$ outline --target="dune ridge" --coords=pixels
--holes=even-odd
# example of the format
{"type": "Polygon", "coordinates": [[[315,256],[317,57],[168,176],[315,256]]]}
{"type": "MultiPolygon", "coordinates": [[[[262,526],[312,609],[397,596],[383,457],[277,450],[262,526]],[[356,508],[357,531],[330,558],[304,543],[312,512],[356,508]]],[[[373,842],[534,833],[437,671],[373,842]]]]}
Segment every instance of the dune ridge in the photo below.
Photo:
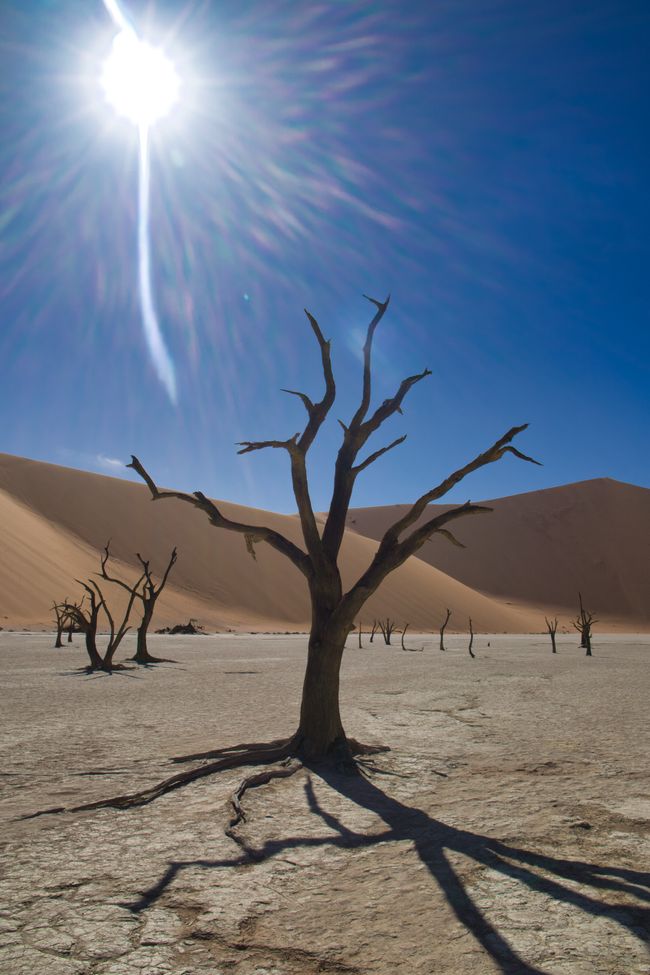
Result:
{"type": "MultiPolygon", "coordinates": [[[[576,612],[578,590],[582,592],[586,603],[603,625],[614,630],[650,631],[650,490],[605,477],[483,502],[494,510],[489,514],[455,523],[454,533],[467,547],[461,550],[434,537],[419,551],[419,558],[472,588],[491,597],[523,606],[535,607],[566,620],[576,612]]],[[[375,540],[409,507],[404,505],[350,509],[347,527],[375,540]]],[[[449,509],[447,505],[431,505],[423,517],[449,509]]]]}
{"type": "MultiPolygon", "coordinates": [[[[75,581],[99,570],[99,553],[110,538],[115,570],[129,580],[139,575],[136,552],[151,560],[153,570],[161,572],[174,545],[178,547],[179,559],[158,606],[155,627],[195,617],[208,629],[260,630],[308,628],[310,613],[304,578],[284,558],[264,544],[256,545],[256,562],[251,559],[242,536],[209,527],[203,514],[176,500],[152,503],[145,485],[4,454],[0,456],[0,515],[5,526],[0,536],[0,618],[0,626],[51,627],[51,601],[81,593],[75,581]]],[[[539,628],[539,614],[527,608],[521,609],[475,591],[419,559],[411,559],[385,581],[363,610],[362,623],[367,626],[376,615],[390,616],[417,629],[435,629],[440,623],[447,605],[453,609],[458,628],[463,629],[470,614],[478,631],[525,632],[539,628]]],[[[376,542],[349,531],[343,543],[341,562],[345,584],[349,585],[366,569],[376,549],[376,542]]],[[[226,515],[253,523],[268,524],[302,544],[298,519],[219,501],[226,515]]],[[[113,602],[121,606],[123,597],[118,589],[105,584],[113,602]]]]}

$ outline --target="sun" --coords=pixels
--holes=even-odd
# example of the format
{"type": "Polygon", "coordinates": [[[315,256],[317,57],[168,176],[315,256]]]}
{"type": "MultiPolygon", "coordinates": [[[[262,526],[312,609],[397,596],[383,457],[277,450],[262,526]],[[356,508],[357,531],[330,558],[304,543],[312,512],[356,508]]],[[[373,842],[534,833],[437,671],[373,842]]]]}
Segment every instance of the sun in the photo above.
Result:
{"type": "Polygon", "coordinates": [[[167,114],[179,98],[180,80],[173,64],[163,51],[142,40],[131,30],[122,30],[113,40],[112,49],[103,67],[101,84],[108,102],[112,105],[118,114],[125,117],[140,127],[147,127],[167,114]]]}

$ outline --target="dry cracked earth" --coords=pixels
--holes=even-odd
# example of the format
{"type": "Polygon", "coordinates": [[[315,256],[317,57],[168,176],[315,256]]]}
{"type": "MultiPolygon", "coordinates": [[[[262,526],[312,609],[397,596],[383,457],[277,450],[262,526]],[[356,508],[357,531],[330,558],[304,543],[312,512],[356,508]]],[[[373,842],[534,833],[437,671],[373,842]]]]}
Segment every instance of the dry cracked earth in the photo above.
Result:
{"type": "Polygon", "coordinates": [[[152,650],[176,662],[109,675],[86,675],[80,639],[57,651],[49,634],[2,633],[0,640],[2,684],[2,873],[0,885],[0,971],[6,975],[343,975],[494,975],[650,975],[648,947],[650,895],[650,785],[648,781],[649,636],[596,637],[593,659],[585,659],[572,634],[561,637],[554,657],[545,636],[478,636],[476,660],[469,659],[464,636],[450,636],[445,654],[432,637],[411,636],[412,654],[376,643],[359,651],[351,638],[343,673],[343,711],[348,733],[368,743],[389,745],[392,751],[368,758],[362,777],[308,769],[248,792],[237,842],[225,834],[228,797],[245,773],[236,770],[205,778],[131,812],[111,809],[20,818],[51,806],[68,806],[134,790],[203,761],[210,750],[241,742],[265,741],[291,733],[295,725],[306,642],[305,636],[158,637],[152,650]]]}

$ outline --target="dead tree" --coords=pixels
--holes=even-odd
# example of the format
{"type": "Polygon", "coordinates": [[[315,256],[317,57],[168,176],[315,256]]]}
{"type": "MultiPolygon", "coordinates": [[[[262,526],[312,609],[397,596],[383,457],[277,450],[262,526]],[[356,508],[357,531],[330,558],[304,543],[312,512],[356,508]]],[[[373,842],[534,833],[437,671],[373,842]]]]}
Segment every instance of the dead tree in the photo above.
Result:
{"type": "Polygon", "coordinates": [[[163,658],[158,658],[149,654],[147,643],[147,635],[155,610],[156,601],[165,587],[170,572],[177,560],[177,549],[173,549],[168,563],[159,585],[155,585],[150,568],[150,562],[143,559],[139,552],[135,554],[142,565],[143,573],[137,583],[133,586],[118,578],[108,575],[107,566],[110,556],[110,539],[104,549],[104,554],[101,560],[101,574],[104,579],[118,585],[131,594],[134,599],[138,599],[142,602],[143,615],[137,631],[136,654],[132,659],[139,664],[147,664],[163,662],[163,658]]]}
{"type": "Polygon", "coordinates": [[[424,647],[419,648],[413,647],[407,647],[405,644],[405,635],[410,624],[406,623],[403,628],[401,632],[401,648],[403,651],[418,652],[423,651],[424,647]]]}
{"type": "Polygon", "coordinates": [[[102,669],[103,659],[97,648],[96,640],[100,610],[103,606],[103,597],[98,599],[95,589],[85,583],[81,583],[89,597],[88,608],[84,607],[85,597],[78,603],[65,603],[65,610],[69,619],[79,631],[84,634],[85,644],[90,662],[89,666],[91,670],[102,669]]]}
{"type": "Polygon", "coordinates": [[[441,651],[445,651],[444,640],[444,632],[449,621],[451,615],[451,611],[448,607],[446,610],[446,617],[440,628],[440,642],[439,646],[441,651]]]}
{"type": "Polygon", "coordinates": [[[547,628],[551,640],[552,648],[552,653],[555,654],[557,653],[556,644],[556,635],[558,627],[558,620],[556,616],[552,621],[545,617],[547,628]]]}
{"type": "Polygon", "coordinates": [[[512,441],[528,425],[514,426],[485,450],[423,494],[386,530],[368,567],[345,592],[338,561],[356,477],[405,440],[405,435],[359,459],[359,455],[373,434],[400,410],[410,389],[432,373],[427,369],[403,380],[394,395],[371,409],[371,358],[374,335],[389,303],[370,299],[377,309],[368,327],[363,352],[362,388],[358,407],[347,424],[341,421],[342,437],[335,464],[331,500],[322,532],[314,512],[307,479],[307,454],[335,402],[336,389],[329,347],[314,316],[306,313],[320,351],[325,389],[321,400],[314,402],[304,391],[284,390],[301,401],[308,416],[303,430],[284,440],[245,441],[239,444],[241,454],[266,449],[279,449],[287,452],[302,535],[301,546],[276,529],[263,525],[246,523],[229,518],[203,493],[160,489],[137,457],[132,456],[131,466],[145,482],[154,501],[179,500],[200,510],[214,527],[242,534],[249,550],[262,541],[287,558],[304,577],[311,601],[311,624],[304,681],[296,732],[287,739],[265,746],[233,749],[216,761],[173,777],[135,795],[118,797],[103,803],[123,808],[144,803],[184,783],[225,768],[276,761],[294,756],[349,765],[353,754],[365,749],[346,737],[340,713],[339,688],[341,662],[350,625],[382,582],[436,533],[459,545],[448,526],[458,519],[490,511],[488,507],[467,502],[433,514],[427,506],[443,497],[469,474],[510,454],[527,462],[538,463],[512,446],[512,441]]]}
{"type": "MultiPolygon", "coordinates": [[[[65,610],[69,619],[85,635],[85,643],[90,662],[89,669],[110,672],[115,669],[114,656],[123,638],[130,628],[128,622],[135,597],[132,592],[121,622],[116,630],[114,619],[102,591],[94,579],[87,583],[78,580],[84,589],[86,595],[80,603],[65,603],[65,610]],[[97,645],[97,633],[99,621],[99,614],[103,609],[109,624],[109,634],[107,646],[102,657],[97,645]],[[88,607],[84,608],[84,601],[88,596],[88,607]]],[[[140,584],[144,576],[139,579],[140,584]]]]}
{"type": "Polygon", "coordinates": [[[391,645],[392,634],[396,628],[396,622],[387,617],[385,621],[381,620],[381,619],[377,621],[378,626],[383,637],[386,645],[391,645]]]}
{"type": "Polygon", "coordinates": [[[160,489],[135,455],[130,465],[145,481],[154,501],[178,499],[203,511],[213,526],[242,534],[251,545],[264,541],[291,561],[306,580],[312,606],[312,619],[298,728],[286,745],[286,754],[306,755],[311,759],[350,754],[339,710],[339,672],[349,627],[365,603],[385,579],[436,533],[459,545],[447,526],[453,521],[492,509],[469,502],[427,517],[427,506],[445,495],[472,472],[501,459],[507,452],[527,462],[538,463],[512,446],[512,441],[528,424],[512,427],[490,447],[426,492],[384,533],[372,562],[346,593],[343,588],[338,562],[350,502],[357,477],[380,458],[405,440],[405,435],[359,459],[359,455],[370,438],[392,416],[401,411],[403,401],[412,387],[431,374],[429,369],[404,379],[395,394],[371,410],[371,357],[374,334],[389,303],[370,299],[377,309],[368,327],[364,346],[362,389],[359,405],[348,424],[341,421],[342,439],[335,464],[332,498],[321,534],[312,505],[308,484],[306,460],[308,452],[335,400],[336,390],[329,347],[314,316],[306,312],[320,351],[325,387],[322,399],[316,403],[304,392],[285,390],[301,400],[308,416],[304,429],[285,440],[247,441],[239,444],[241,454],[266,449],[283,449],[288,455],[304,545],[304,549],[275,529],[239,522],[226,517],[216,504],[199,491],[193,494],[160,489]]]}
{"type": "Polygon", "coordinates": [[[475,655],[472,648],[473,644],[474,635],[472,625],[472,620],[469,616],[469,628],[470,638],[469,643],[468,650],[470,657],[475,658],[475,655]]]}
{"type": "Polygon", "coordinates": [[[372,643],[377,629],[377,620],[374,620],[372,626],[370,634],[369,642],[372,643]]]}
{"type": "Polygon", "coordinates": [[[358,648],[361,649],[363,648],[362,643],[362,625],[361,621],[359,621],[358,628],[358,648]]]}
{"type": "Polygon", "coordinates": [[[68,616],[65,608],[68,601],[67,597],[60,603],[54,602],[52,608],[55,614],[56,622],[56,631],[55,648],[63,648],[62,635],[68,623],[68,616]]]}
{"type": "Polygon", "coordinates": [[[592,614],[584,609],[581,593],[578,593],[580,610],[576,619],[573,623],[574,628],[580,633],[581,637],[580,647],[586,649],[586,656],[592,656],[591,635],[591,631],[592,625],[598,621],[592,614]]]}

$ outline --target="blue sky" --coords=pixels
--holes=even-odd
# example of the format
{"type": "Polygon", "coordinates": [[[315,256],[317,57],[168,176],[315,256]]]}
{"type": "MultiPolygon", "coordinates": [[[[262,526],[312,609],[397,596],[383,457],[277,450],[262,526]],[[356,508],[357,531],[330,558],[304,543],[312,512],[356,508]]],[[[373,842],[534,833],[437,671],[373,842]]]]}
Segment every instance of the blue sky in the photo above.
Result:
{"type": "Polygon", "coordinates": [[[411,391],[403,412],[378,436],[373,449],[406,432],[407,442],[359,477],[354,505],[410,501],[517,423],[531,422],[518,446],[544,462],[541,468],[507,459],[474,475],[452,498],[489,498],[605,475],[650,487],[648,443],[650,226],[648,96],[650,89],[650,12],[644,3],[517,0],[389,0],[130,3],[135,26],[173,56],[184,84],[181,104],[152,131],[152,238],[155,291],[161,326],[175,363],[179,400],[171,404],[149,360],[139,316],[136,263],[137,148],[134,128],[105,105],[97,81],[114,29],[100,0],[4,0],[0,6],[0,373],[1,451],[121,476],[120,464],[135,452],[159,482],[278,511],[294,511],[285,456],[271,451],[236,457],[236,440],[290,437],[305,421],[299,401],[280,392],[282,386],[321,395],[320,357],[301,309],[308,306],[331,341],[340,397],[311,460],[312,493],[318,509],[327,505],[339,426],[354,410],[360,382],[360,346],[372,310],[361,294],[393,298],[376,338],[375,399],[391,396],[402,378],[429,366],[433,375],[411,391]]]}

